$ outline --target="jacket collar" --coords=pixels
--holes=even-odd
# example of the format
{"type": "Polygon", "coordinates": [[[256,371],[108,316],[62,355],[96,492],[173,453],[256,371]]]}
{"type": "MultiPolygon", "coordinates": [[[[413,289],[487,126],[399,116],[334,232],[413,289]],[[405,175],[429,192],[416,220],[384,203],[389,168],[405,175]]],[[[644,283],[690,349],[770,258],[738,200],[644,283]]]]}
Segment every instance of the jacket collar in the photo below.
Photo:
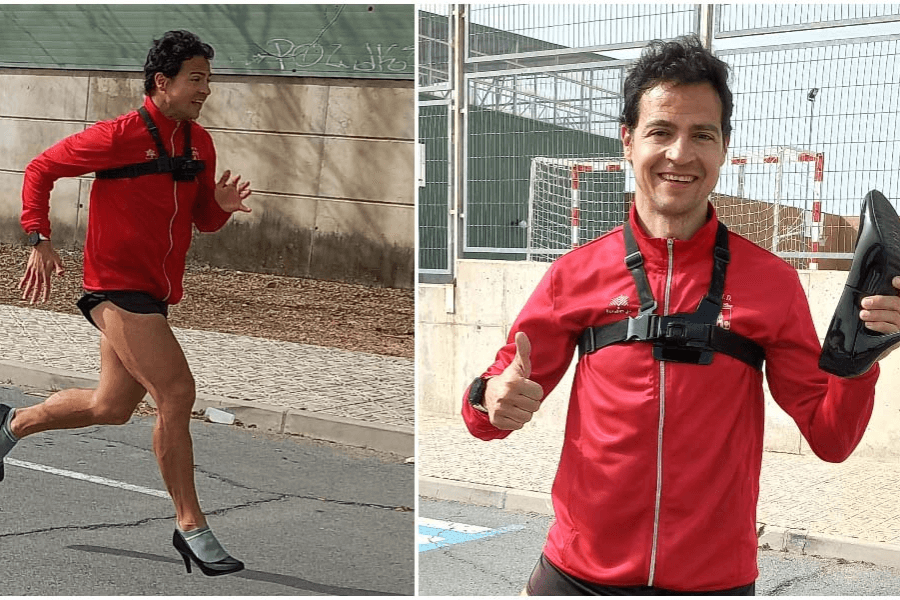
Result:
{"type": "MultiPolygon", "coordinates": [[[[673,240],[673,255],[677,256],[679,261],[686,259],[690,261],[707,259],[711,257],[718,225],[718,220],[716,212],[712,204],[708,202],[707,221],[689,240],[673,240]]],[[[668,263],[668,240],[664,238],[651,238],[644,230],[638,221],[635,207],[632,203],[629,216],[629,220],[635,238],[645,262],[651,265],[665,267],[668,263]]]]}
{"type": "Polygon", "coordinates": [[[181,121],[174,120],[169,118],[164,115],[149,96],[145,95],[143,105],[148,111],[154,123],[158,129],[163,140],[167,147],[167,151],[171,150],[169,147],[171,134],[177,128],[179,128],[181,121]]]}

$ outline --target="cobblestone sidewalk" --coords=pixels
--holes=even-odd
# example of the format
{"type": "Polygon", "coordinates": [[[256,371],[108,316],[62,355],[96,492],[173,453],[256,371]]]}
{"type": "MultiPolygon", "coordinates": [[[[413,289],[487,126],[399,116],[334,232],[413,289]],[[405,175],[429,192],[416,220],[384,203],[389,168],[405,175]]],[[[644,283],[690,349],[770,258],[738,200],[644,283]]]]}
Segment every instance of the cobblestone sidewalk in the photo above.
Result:
{"type": "MultiPolygon", "coordinates": [[[[409,359],[369,354],[322,347],[196,330],[175,329],[175,334],[183,348],[196,380],[198,393],[357,420],[414,429],[414,362],[409,359]]],[[[0,304],[0,361],[11,361],[90,375],[99,374],[99,333],[80,316],[0,304]]]]}
{"type": "MultiPolygon", "coordinates": [[[[760,525],[796,530],[809,534],[832,536],[900,546],[900,465],[853,457],[840,464],[825,463],[815,456],[764,452],[757,519],[760,525]]],[[[502,440],[483,442],[469,435],[461,418],[419,412],[417,417],[418,435],[418,475],[450,481],[463,485],[467,483],[549,495],[562,445],[562,432],[531,424],[502,440]]]]}

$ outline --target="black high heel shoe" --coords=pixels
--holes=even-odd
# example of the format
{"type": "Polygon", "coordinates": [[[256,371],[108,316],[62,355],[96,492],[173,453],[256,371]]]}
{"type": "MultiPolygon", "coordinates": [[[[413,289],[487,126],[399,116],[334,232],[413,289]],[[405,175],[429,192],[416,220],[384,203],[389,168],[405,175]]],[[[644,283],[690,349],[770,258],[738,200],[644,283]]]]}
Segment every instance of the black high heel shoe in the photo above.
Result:
{"type": "MultiPolygon", "coordinates": [[[[244,563],[226,554],[226,557],[216,562],[206,562],[200,559],[189,546],[180,532],[176,529],[173,534],[173,545],[183,558],[187,573],[191,573],[191,560],[195,563],[206,576],[218,576],[236,572],[244,569],[244,563]]],[[[210,530],[209,535],[213,535],[210,530]]]]}
{"type": "Polygon", "coordinates": [[[900,274],[900,218],[888,200],[876,190],[872,190],[864,198],[855,251],[848,278],[825,337],[819,363],[821,370],[843,377],[857,376],[867,371],[884,352],[900,341],[900,333],[882,334],[868,329],[859,317],[861,298],[873,295],[896,295],[897,291],[891,283],[893,277],[900,274]]]}

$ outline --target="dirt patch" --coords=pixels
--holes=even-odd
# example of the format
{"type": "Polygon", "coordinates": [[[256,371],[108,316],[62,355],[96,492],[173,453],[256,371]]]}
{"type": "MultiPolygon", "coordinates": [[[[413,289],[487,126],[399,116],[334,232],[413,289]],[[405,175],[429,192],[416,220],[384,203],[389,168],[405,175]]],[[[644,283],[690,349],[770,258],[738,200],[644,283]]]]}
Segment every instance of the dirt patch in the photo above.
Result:
{"type": "MultiPolygon", "coordinates": [[[[184,280],[185,297],[179,304],[170,308],[170,323],[174,327],[212,331],[408,358],[414,357],[414,296],[412,290],[376,288],[353,284],[233,271],[196,264],[188,264],[184,280]]],[[[82,253],[77,251],[58,250],[67,271],[62,277],[54,278],[50,302],[34,308],[70,314],[81,314],[74,304],[82,293],[82,253]]],[[[17,245],[0,244],[0,304],[25,306],[17,287],[32,249],[17,245]]]]}

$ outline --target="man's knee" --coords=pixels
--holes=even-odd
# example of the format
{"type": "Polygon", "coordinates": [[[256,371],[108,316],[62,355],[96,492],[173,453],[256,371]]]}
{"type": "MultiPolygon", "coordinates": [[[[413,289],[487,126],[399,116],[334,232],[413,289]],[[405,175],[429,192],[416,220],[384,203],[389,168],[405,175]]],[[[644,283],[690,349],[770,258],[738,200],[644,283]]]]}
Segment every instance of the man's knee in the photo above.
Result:
{"type": "Polygon", "coordinates": [[[168,391],[171,396],[179,400],[188,400],[193,401],[196,395],[196,384],[192,374],[188,371],[170,384],[168,391]]]}
{"type": "Polygon", "coordinates": [[[190,414],[196,397],[196,383],[190,371],[168,382],[163,386],[156,387],[153,394],[159,414],[174,414],[185,413],[190,414]]]}
{"type": "Polygon", "coordinates": [[[94,415],[94,419],[98,424],[109,425],[122,425],[128,422],[134,411],[135,407],[135,403],[129,402],[109,402],[97,401],[96,397],[92,408],[94,415]]]}

